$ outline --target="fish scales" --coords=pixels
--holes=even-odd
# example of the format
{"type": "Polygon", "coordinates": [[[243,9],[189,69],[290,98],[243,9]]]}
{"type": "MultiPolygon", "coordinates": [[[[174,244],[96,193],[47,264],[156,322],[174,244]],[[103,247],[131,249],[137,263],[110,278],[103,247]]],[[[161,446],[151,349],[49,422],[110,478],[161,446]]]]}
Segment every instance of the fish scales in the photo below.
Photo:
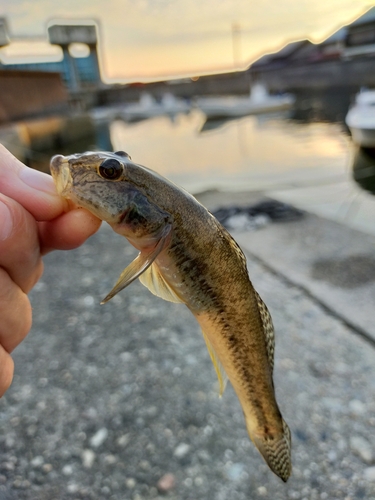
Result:
{"type": "Polygon", "coordinates": [[[192,196],[155,172],[132,162],[126,153],[96,152],[65,156],[58,155],[51,160],[51,172],[61,195],[86,208],[111,225],[114,230],[128,239],[140,252],[137,258],[124,270],[114,288],[103,301],[108,300],[138,277],[155,294],[167,300],[184,303],[191,311],[200,325],[223,392],[226,375],[232,384],[242,406],[249,435],[270,467],[285,482],[291,473],[291,441],[289,428],[282,417],[275,398],[273,379],[274,334],[271,316],[266,306],[251,284],[244,254],[230,235],[206,209],[192,196]]]}

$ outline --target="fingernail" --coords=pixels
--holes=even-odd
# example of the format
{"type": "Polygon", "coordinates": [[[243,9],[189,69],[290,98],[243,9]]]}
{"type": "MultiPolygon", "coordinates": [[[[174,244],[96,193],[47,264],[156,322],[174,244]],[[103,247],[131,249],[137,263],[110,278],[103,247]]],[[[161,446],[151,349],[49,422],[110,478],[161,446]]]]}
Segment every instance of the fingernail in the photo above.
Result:
{"type": "Polygon", "coordinates": [[[48,175],[44,173],[40,172],[29,167],[21,168],[19,175],[20,178],[25,184],[34,189],[56,195],[56,189],[53,182],[52,178],[48,175]]]}
{"type": "Polygon", "coordinates": [[[5,203],[3,203],[0,199],[0,241],[4,241],[5,240],[11,235],[13,228],[13,218],[9,209],[5,203]]]}

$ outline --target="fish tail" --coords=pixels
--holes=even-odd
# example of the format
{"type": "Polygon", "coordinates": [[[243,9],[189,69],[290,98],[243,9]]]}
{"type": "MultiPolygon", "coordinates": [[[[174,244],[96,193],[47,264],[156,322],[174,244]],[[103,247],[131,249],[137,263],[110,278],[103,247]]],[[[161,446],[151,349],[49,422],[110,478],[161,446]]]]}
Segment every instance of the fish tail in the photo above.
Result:
{"type": "Polygon", "coordinates": [[[250,437],[272,471],[285,482],[287,481],[292,472],[291,455],[291,435],[289,427],[283,419],[282,422],[282,433],[263,435],[251,433],[250,437]]]}

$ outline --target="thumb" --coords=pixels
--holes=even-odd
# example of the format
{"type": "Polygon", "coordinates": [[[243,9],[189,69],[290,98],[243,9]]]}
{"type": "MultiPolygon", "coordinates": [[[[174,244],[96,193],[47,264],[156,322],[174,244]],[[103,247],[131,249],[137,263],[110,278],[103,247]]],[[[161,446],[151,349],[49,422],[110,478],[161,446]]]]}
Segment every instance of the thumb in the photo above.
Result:
{"type": "Polygon", "coordinates": [[[4,146],[0,145],[0,192],[21,204],[38,221],[52,220],[62,213],[67,210],[66,202],[58,195],[52,178],[48,175],[27,167],[14,157],[4,146]]]}

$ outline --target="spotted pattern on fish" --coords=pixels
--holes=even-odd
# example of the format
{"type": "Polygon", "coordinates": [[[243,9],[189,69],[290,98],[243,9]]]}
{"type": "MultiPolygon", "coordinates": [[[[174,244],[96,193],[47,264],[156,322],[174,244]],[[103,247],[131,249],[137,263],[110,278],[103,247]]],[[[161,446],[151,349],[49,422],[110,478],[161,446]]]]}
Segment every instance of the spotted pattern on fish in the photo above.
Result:
{"type": "Polygon", "coordinates": [[[264,330],[265,337],[268,357],[269,363],[271,368],[271,372],[273,371],[274,363],[275,339],[274,328],[271,316],[267,307],[257,292],[255,291],[260,315],[264,330]]]}
{"type": "Polygon", "coordinates": [[[283,434],[280,439],[266,437],[263,442],[264,455],[266,455],[269,466],[285,483],[290,476],[292,467],[291,466],[291,435],[290,430],[285,421],[283,419],[283,434]]]}

